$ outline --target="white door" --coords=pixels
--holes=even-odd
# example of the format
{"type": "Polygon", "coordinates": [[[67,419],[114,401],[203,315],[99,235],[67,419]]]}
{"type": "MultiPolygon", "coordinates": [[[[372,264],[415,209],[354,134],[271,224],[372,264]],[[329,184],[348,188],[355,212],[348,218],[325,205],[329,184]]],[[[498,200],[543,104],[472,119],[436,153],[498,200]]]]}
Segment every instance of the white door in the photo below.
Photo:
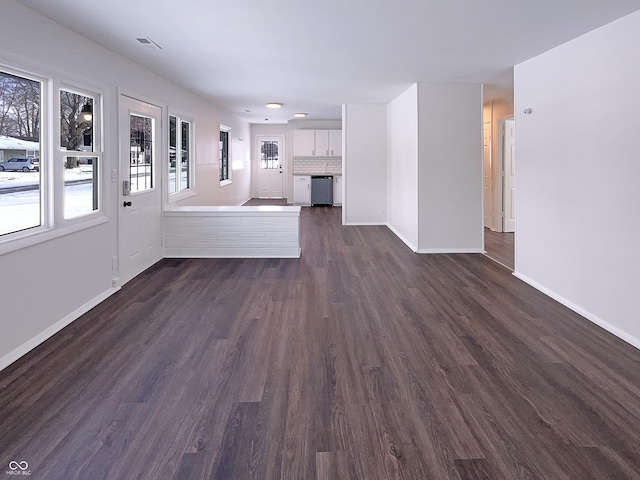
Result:
{"type": "Polygon", "coordinates": [[[491,207],[492,209],[491,200],[491,123],[486,121],[483,125],[483,197],[484,223],[484,227],[491,228],[491,207]]]}
{"type": "Polygon", "coordinates": [[[284,136],[266,136],[258,135],[256,138],[256,159],[258,167],[257,188],[259,198],[283,198],[283,182],[284,176],[283,172],[284,148],[284,136]]]}
{"type": "Polygon", "coordinates": [[[504,216],[503,219],[503,232],[515,232],[516,198],[515,171],[515,120],[504,120],[504,158],[503,207],[504,216]]]}
{"type": "Polygon", "coordinates": [[[126,96],[120,95],[120,178],[121,182],[120,195],[120,277],[123,284],[130,280],[162,258],[162,205],[161,188],[162,180],[160,164],[162,159],[161,124],[161,108],[126,96]]]}

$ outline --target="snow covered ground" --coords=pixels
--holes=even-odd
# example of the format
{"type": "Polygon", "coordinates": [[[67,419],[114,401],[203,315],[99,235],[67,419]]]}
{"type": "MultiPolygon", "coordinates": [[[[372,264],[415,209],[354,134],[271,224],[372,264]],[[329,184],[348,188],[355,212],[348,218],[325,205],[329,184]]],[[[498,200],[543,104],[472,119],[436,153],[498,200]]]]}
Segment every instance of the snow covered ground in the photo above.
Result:
{"type": "MultiPolygon", "coordinates": [[[[0,235],[35,227],[41,225],[41,212],[40,203],[41,191],[38,187],[40,180],[40,172],[0,172],[0,235]],[[2,192],[13,187],[25,187],[33,185],[33,189],[16,192],[2,192]]],[[[72,218],[89,213],[93,210],[93,184],[91,180],[93,176],[91,169],[84,166],[81,168],[65,170],[65,182],[80,180],[86,180],[87,183],[65,185],[64,202],[64,218],[72,218]]]]}
{"type": "MultiPolygon", "coordinates": [[[[2,189],[30,185],[37,185],[40,181],[41,172],[16,172],[2,171],[0,174],[0,196],[2,193],[2,189]]],[[[65,182],[85,179],[90,180],[93,176],[91,165],[78,168],[70,169],[65,169],[65,182]]]]}

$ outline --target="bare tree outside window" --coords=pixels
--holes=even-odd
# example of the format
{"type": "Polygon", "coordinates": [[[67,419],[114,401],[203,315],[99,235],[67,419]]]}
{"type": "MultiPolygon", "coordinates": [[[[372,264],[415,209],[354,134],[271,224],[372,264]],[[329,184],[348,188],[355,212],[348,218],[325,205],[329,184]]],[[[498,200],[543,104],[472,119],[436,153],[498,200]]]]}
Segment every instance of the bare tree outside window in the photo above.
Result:
{"type": "Polygon", "coordinates": [[[40,108],[41,86],[40,82],[35,81],[5,73],[0,71],[0,135],[18,138],[24,140],[40,142],[40,108]]]}
{"type": "MultiPolygon", "coordinates": [[[[87,111],[93,112],[93,99],[82,95],[67,91],[61,89],[60,94],[60,143],[61,149],[71,151],[80,151],[89,152],[93,151],[93,120],[92,115],[85,119],[83,116],[83,108],[87,111]]],[[[78,167],[79,156],[67,156],[65,164],[67,169],[78,167]]]]}
{"type": "Polygon", "coordinates": [[[0,155],[0,162],[9,162],[0,166],[0,236],[38,227],[42,224],[41,209],[41,185],[40,162],[32,155],[39,155],[40,147],[40,121],[42,89],[41,82],[0,71],[0,135],[3,139],[0,155]],[[28,161],[32,167],[18,173],[4,174],[13,159],[21,159],[26,166],[28,161]],[[18,189],[16,186],[17,181],[22,182],[18,189]],[[25,148],[25,141],[31,145],[25,148]]]}

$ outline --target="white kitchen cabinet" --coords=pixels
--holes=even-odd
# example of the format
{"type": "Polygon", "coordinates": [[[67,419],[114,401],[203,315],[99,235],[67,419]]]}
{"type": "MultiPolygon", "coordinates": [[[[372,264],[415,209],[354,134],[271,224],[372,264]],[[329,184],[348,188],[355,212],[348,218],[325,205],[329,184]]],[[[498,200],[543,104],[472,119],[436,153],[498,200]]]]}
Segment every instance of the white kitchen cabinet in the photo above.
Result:
{"type": "Polygon", "coordinates": [[[330,156],[330,143],[329,130],[315,130],[315,140],[316,156],[330,156]]]}
{"type": "Polygon", "coordinates": [[[311,204],[311,177],[307,175],[294,175],[294,187],[293,191],[294,195],[294,205],[307,206],[311,204]]]}
{"type": "Polygon", "coordinates": [[[338,206],[342,205],[342,193],[343,195],[342,189],[343,185],[342,176],[337,175],[333,177],[333,205],[338,206]]]}
{"type": "Polygon", "coordinates": [[[331,156],[342,156],[342,130],[329,130],[329,150],[331,156]]]}
{"type": "Polygon", "coordinates": [[[333,156],[342,156],[342,130],[294,130],[294,156],[316,156],[320,157],[333,156]]]}
{"type": "Polygon", "coordinates": [[[315,130],[294,130],[294,156],[315,156],[315,130]]]}

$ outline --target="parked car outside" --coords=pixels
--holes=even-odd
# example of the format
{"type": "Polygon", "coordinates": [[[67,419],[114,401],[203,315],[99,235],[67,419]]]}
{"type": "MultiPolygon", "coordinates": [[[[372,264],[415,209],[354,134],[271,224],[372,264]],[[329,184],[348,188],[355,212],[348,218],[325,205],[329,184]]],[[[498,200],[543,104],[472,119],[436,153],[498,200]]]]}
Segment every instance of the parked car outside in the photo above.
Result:
{"type": "Polygon", "coordinates": [[[39,171],[39,158],[19,157],[12,157],[8,161],[0,163],[0,171],[22,171],[24,172],[39,171]]]}

